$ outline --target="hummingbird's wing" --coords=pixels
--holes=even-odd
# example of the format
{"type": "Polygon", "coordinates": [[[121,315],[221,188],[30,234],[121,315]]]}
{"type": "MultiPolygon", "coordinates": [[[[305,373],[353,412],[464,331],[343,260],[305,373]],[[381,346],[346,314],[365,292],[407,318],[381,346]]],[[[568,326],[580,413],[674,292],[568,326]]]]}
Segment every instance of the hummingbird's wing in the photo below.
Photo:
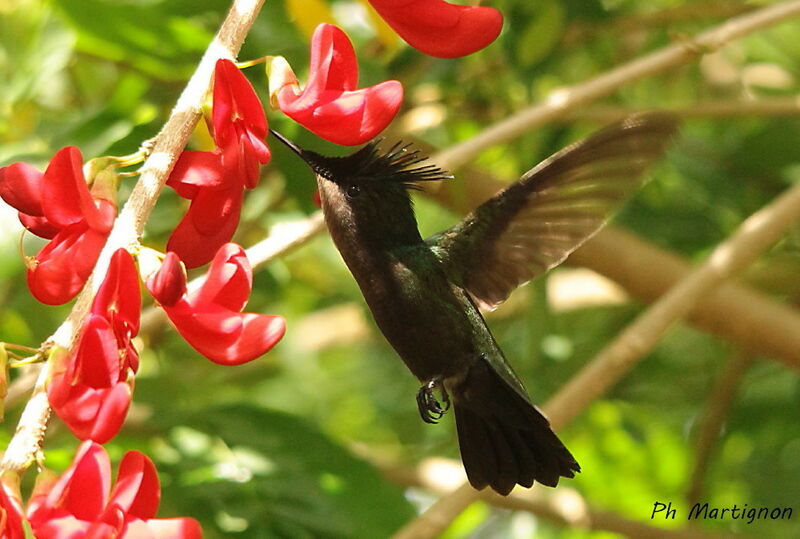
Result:
{"type": "Polygon", "coordinates": [[[639,186],[646,168],[662,156],[677,126],[675,118],[662,113],[648,113],[630,117],[610,126],[560,151],[533,168],[520,179],[481,205],[457,225],[429,239],[428,243],[443,263],[450,278],[468,291],[479,306],[493,310],[517,287],[557,265],[599,230],[608,218],[639,186]]]}

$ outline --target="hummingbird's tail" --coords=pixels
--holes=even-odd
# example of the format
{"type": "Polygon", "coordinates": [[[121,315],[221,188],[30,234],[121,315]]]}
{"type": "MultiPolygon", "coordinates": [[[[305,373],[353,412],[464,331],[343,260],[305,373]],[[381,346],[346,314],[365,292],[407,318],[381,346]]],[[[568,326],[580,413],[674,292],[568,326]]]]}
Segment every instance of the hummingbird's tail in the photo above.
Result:
{"type": "Polygon", "coordinates": [[[553,487],[557,485],[560,477],[572,477],[581,469],[574,458],[551,429],[547,420],[540,411],[506,382],[484,361],[477,361],[469,370],[466,378],[453,391],[456,422],[461,456],[469,482],[477,490],[488,486],[505,496],[518,484],[530,488],[534,481],[553,487]]]}

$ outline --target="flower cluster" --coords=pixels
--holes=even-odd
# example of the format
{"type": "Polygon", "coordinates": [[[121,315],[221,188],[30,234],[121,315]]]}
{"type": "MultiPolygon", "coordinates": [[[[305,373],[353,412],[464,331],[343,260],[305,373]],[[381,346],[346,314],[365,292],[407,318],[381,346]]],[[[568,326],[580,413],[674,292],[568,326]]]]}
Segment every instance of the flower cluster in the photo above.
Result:
{"type": "MultiPolygon", "coordinates": [[[[160,486],[156,470],[151,460],[137,451],[128,452],[120,463],[116,484],[111,488],[111,468],[109,459],[103,447],[93,442],[84,442],[80,447],[71,466],[57,479],[42,480],[46,473],[41,474],[27,507],[27,521],[35,537],[39,539],[96,538],[109,538],[198,539],[202,537],[202,531],[198,522],[190,518],[159,519],[155,517],[160,501],[160,486]]],[[[3,480],[0,492],[0,510],[6,515],[0,522],[2,538],[21,539],[25,537],[23,525],[24,519],[18,486],[3,480]]]]}
{"type": "Polygon", "coordinates": [[[110,232],[116,212],[114,197],[116,175],[96,174],[90,190],[83,173],[81,153],[74,147],[65,147],[54,155],[44,174],[25,163],[16,163],[0,169],[0,196],[10,205],[18,210],[20,221],[27,230],[50,241],[28,264],[27,281],[32,294],[43,303],[51,305],[66,303],[80,291],[91,272],[110,232]]]}
{"type": "Polygon", "coordinates": [[[282,112],[317,135],[335,143],[345,145],[363,144],[373,138],[389,124],[398,112],[403,96],[403,86],[397,81],[387,81],[366,88],[358,89],[358,64],[352,43],[341,29],[329,24],[320,24],[312,35],[309,78],[305,88],[301,91],[297,80],[288,64],[281,58],[273,62],[270,71],[271,94],[282,112]]]}
{"type": "Polygon", "coordinates": [[[207,263],[221,245],[229,241],[238,225],[244,190],[256,187],[259,179],[259,164],[266,164],[270,159],[270,151],[264,139],[267,133],[267,124],[263,108],[250,83],[230,60],[218,60],[215,68],[212,113],[212,131],[217,147],[211,152],[183,151],[167,182],[179,195],[192,201],[189,209],[170,237],[167,249],[176,252],[188,267],[196,267],[207,263]]]}
{"type": "Polygon", "coordinates": [[[282,337],[285,331],[285,320],[279,316],[240,312],[246,304],[252,288],[252,271],[244,250],[238,245],[230,243],[221,247],[213,259],[204,282],[195,290],[187,293],[186,276],[175,253],[167,253],[160,269],[147,280],[147,288],[160,304],[180,334],[200,353],[216,363],[226,365],[237,365],[253,360],[270,350],[282,337]]]}
{"type": "Polygon", "coordinates": [[[130,341],[138,333],[141,304],[137,271],[132,257],[125,249],[118,249],[112,257],[107,274],[94,299],[89,316],[82,329],[77,346],[71,354],[55,353],[52,375],[47,387],[50,404],[55,412],[79,439],[104,443],[114,437],[121,427],[130,404],[133,388],[133,376],[138,368],[138,353],[130,341]]]}

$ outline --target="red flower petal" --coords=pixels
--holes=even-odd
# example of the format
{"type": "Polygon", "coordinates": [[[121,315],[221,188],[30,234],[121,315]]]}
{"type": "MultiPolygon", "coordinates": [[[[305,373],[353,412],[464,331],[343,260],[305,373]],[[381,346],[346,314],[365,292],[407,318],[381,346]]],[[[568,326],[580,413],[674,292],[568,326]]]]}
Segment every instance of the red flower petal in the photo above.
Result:
{"type": "Polygon", "coordinates": [[[211,187],[218,188],[223,186],[224,174],[221,158],[221,152],[217,151],[210,152],[204,151],[182,151],[166,183],[175,190],[182,198],[193,199],[201,187],[211,187]]]}
{"type": "Polygon", "coordinates": [[[169,317],[179,332],[190,345],[201,354],[216,363],[224,365],[238,365],[255,359],[266,353],[279,342],[285,332],[285,320],[279,316],[250,313],[239,313],[225,309],[216,309],[197,312],[186,304],[179,304],[174,307],[165,309],[169,317]]]}
{"type": "Polygon", "coordinates": [[[37,236],[47,239],[52,239],[60,230],[60,228],[53,225],[44,217],[32,216],[20,212],[18,215],[19,220],[24,227],[37,236]]]}
{"type": "Polygon", "coordinates": [[[64,514],[42,522],[32,527],[36,539],[82,539],[86,538],[91,526],[90,523],[77,519],[73,515],[64,514]]]}
{"type": "Polygon", "coordinates": [[[355,52],[351,43],[344,32],[333,25],[320,24],[312,36],[309,78],[307,85],[300,94],[296,94],[292,86],[284,86],[277,94],[278,106],[285,114],[316,134],[337,144],[356,145],[370,140],[387,126],[397,114],[403,98],[402,85],[396,81],[386,81],[374,86],[357,90],[358,68],[355,52]]]}
{"type": "Polygon", "coordinates": [[[272,156],[265,140],[267,129],[266,117],[260,101],[249,82],[239,69],[229,60],[221,59],[216,63],[214,83],[214,94],[212,110],[212,121],[214,128],[214,138],[218,148],[222,149],[222,165],[227,174],[232,175],[248,188],[252,188],[257,185],[259,174],[259,163],[266,164],[272,156]]]}
{"type": "Polygon", "coordinates": [[[23,526],[23,515],[18,484],[13,487],[6,481],[15,481],[18,483],[18,479],[12,479],[4,477],[3,481],[0,481],[0,536],[4,539],[25,539],[25,532],[23,526]]]}
{"type": "Polygon", "coordinates": [[[108,388],[120,381],[120,365],[116,338],[110,323],[107,319],[95,314],[91,314],[82,331],[78,345],[65,375],[65,382],[70,385],[82,385],[97,389],[108,388]]]}
{"type": "Polygon", "coordinates": [[[56,152],[44,174],[43,185],[42,202],[44,213],[48,220],[55,225],[65,227],[84,220],[90,228],[102,231],[110,229],[111,224],[108,220],[108,216],[98,210],[91,196],[82,171],[82,158],[79,150],[74,147],[66,147],[56,152]]]}
{"type": "Polygon", "coordinates": [[[188,268],[198,267],[210,261],[219,247],[230,240],[238,224],[244,192],[241,186],[237,186],[230,189],[222,190],[201,189],[194,198],[187,213],[173,232],[167,244],[167,250],[175,252],[188,268]]]}
{"type": "Polygon", "coordinates": [[[467,55],[484,48],[496,39],[502,29],[503,19],[500,12],[492,8],[481,6],[467,6],[453,5],[441,0],[369,0],[373,7],[399,35],[413,47],[429,55],[444,58],[452,58],[467,55]]]}
{"type": "Polygon", "coordinates": [[[30,290],[36,299],[45,304],[56,305],[65,303],[74,297],[82,288],[88,278],[107,239],[107,233],[102,233],[88,228],[85,222],[80,221],[61,230],[36,256],[36,266],[28,270],[27,279],[30,290]]]}
{"type": "Polygon", "coordinates": [[[203,535],[200,525],[196,520],[189,518],[173,518],[169,519],[151,519],[147,521],[147,526],[151,533],[153,533],[155,539],[202,539],[203,535]]]}
{"type": "Polygon", "coordinates": [[[174,305],[186,292],[186,275],[181,264],[180,258],[173,252],[168,252],[165,257],[158,271],[157,271],[148,278],[146,285],[151,294],[161,305],[170,306],[174,305]]]}
{"type": "Polygon", "coordinates": [[[0,169],[0,197],[8,204],[24,214],[41,217],[44,215],[41,203],[43,174],[34,167],[24,162],[17,162],[0,169]]]}
{"type": "MultiPolygon", "coordinates": [[[[58,392],[59,396],[66,397],[63,403],[54,402],[54,398],[50,399],[52,407],[55,412],[69,428],[77,438],[84,440],[91,440],[101,443],[106,443],[118,433],[122,426],[131,402],[132,390],[131,386],[125,382],[120,382],[109,388],[96,389],[84,385],[70,386],[68,392],[58,392]]],[[[58,387],[58,382],[54,382],[54,387],[58,387]]]]}
{"type": "MultiPolygon", "coordinates": [[[[128,337],[134,336],[138,333],[141,308],[141,297],[139,289],[138,273],[132,255],[125,249],[119,248],[113,254],[104,280],[98,290],[92,305],[92,313],[104,315],[113,311],[115,322],[125,325],[124,330],[129,333],[128,337]]],[[[116,327],[114,331],[121,331],[122,327],[116,327]]]]}
{"type": "Polygon", "coordinates": [[[267,160],[261,161],[259,157],[259,151],[251,145],[252,140],[247,133],[242,133],[241,137],[232,139],[221,147],[221,160],[224,173],[229,178],[228,185],[238,184],[248,189],[252,189],[257,186],[260,175],[260,164],[269,162],[270,153],[267,149],[267,160]]]}
{"type": "Polygon", "coordinates": [[[169,539],[200,539],[203,531],[195,520],[186,518],[166,519],[151,519],[156,512],[160,496],[157,474],[152,462],[142,454],[134,451],[126,454],[121,462],[116,486],[108,499],[111,472],[108,457],[103,447],[90,441],[81,445],[73,463],[47,491],[35,490],[28,505],[28,517],[34,536],[38,539],[104,539],[108,537],[169,539]]]}
{"type": "Polygon", "coordinates": [[[252,271],[249,261],[243,248],[236,243],[228,243],[219,248],[208,270],[206,279],[198,290],[191,293],[187,299],[187,303],[196,309],[200,310],[212,305],[238,312],[242,310],[247,303],[252,287],[252,271]]]}
{"type": "Polygon", "coordinates": [[[214,81],[212,114],[215,140],[219,146],[223,146],[232,138],[237,136],[233,129],[235,124],[240,124],[244,129],[263,141],[267,133],[267,126],[266,117],[261,103],[252,86],[247,79],[231,61],[226,59],[221,59],[216,62],[214,81]]]}
{"type": "Polygon", "coordinates": [[[99,444],[87,441],[80,446],[72,465],[60,476],[45,497],[38,499],[36,504],[29,504],[28,518],[38,538],[37,527],[54,516],[64,517],[66,513],[82,520],[93,520],[103,511],[111,482],[111,472],[109,459],[104,449],[99,444]]]}
{"type": "Polygon", "coordinates": [[[226,365],[241,364],[263,355],[281,339],[285,331],[285,322],[282,317],[250,313],[239,313],[247,301],[252,285],[252,272],[244,251],[240,246],[231,243],[220,247],[208,271],[207,278],[199,288],[171,306],[162,305],[178,331],[192,347],[212,361],[226,365]]]}
{"type": "Polygon", "coordinates": [[[129,451],[123,458],[120,465],[116,484],[110,496],[109,505],[118,505],[127,515],[146,520],[155,517],[160,501],[160,486],[155,467],[150,459],[138,451],[129,451]]]}
{"type": "Polygon", "coordinates": [[[100,397],[100,403],[94,420],[84,428],[78,425],[70,425],[72,432],[80,439],[90,439],[102,444],[106,443],[116,436],[124,423],[132,398],[133,387],[129,384],[121,381],[109,390],[96,390],[100,397]],[[87,434],[86,428],[90,428],[87,434]]]}

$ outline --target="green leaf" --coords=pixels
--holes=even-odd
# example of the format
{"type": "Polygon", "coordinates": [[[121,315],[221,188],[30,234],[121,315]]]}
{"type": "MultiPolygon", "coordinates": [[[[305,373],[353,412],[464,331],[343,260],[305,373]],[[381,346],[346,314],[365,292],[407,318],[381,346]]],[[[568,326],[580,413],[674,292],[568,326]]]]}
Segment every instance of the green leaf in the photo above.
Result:
{"type": "Polygon", "coordinates": [[[201,520],[205,528],[243,537],[387,537],[413,516],[413,510],[398,488],[384,482],[374,468],[333,442],[309,423],[295,416],[245,405],[230,405],[208,410],[180,423],[190,426],[173,428],[170,437],[172,468],[159,464],[159,470],[172,474],[175,482],[165,493],[172,497],[174,508],[162,508],[161,514],[188,514],[201,520]]]}
{"type": "Polygon", "coordinates": [[[534,65],[548,55],[559,41],[563,30],[564,20],[564,10],[555,0],[546,0],[536,4],[537,7],[533,16],[522,31],[517,46],[517,58],[520,64],[527,67],[534,65]]]}
{"type": "Polygon", "coordinates": [[[57,0],[56,4],[78,33],[77,48],[82,51],[115,61],[128,62],[136,69],[163,80],[185,80],[190,76],[197,60],[212,38],[212,34],[191,21],[166,14],[157,6],[97,0],[57,0]]]}

